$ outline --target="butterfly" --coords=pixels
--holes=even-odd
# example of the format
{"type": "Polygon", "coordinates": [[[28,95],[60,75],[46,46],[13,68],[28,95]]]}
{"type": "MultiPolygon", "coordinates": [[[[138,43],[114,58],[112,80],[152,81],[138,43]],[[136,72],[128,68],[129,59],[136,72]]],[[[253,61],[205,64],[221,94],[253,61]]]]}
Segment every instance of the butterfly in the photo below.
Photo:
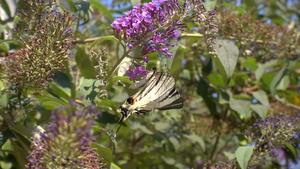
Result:
{"type": "Polygon", "coordinates": [[[175,79],[170,74],[162,72],[157,72],[156,67],[150,72],[148,73],[146,77],[137,82],[132,84],[128,89],[140,89],[137,93],[127,99],[124,104],[120,106],[122,116],[121,120],[125,121],[128,117],[134,113],[146,113],[156,109],[159,110],[178,109],[183,107],[183,100],[180,94],[175,88],[175,79]]]}

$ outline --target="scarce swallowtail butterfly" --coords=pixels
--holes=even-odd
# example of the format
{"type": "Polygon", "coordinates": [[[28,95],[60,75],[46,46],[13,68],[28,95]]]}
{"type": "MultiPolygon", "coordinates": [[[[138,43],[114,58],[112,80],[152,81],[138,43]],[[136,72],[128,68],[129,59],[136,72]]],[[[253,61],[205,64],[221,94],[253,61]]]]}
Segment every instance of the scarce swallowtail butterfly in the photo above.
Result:
{"type": "Polygon", "coordinates": [[[137,82],[132,84],[128,89],[135,89],[140,88],[140,90],[135,94],[127,99],[124,104],[120,106],[121,111],[122,115],[122,119],[119,119],[125,121],[128,117],[134,113],[144,113],[149,112],[155,109],[159,110],[178,109],[183,107],[183,100],[180,94],[175,88],[175,80],[170,74],[156,71],[156,68],[152,68],[154,69],[146,75],[148,76],[137,82]]]}

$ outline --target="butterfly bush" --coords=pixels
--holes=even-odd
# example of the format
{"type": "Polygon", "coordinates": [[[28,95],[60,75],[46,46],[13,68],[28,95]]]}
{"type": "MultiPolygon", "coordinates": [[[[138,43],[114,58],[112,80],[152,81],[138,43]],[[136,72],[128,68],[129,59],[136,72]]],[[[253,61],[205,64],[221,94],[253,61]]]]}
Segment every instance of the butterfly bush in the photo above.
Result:
{"type": "MultiPolygon", "coordinates": [[[[176,0],[154,0],[151,2],[137,5],[133,7],[133,9],[125,13],[125,15],[117,19],[111,24],[115,33],[116,37],[123,41],[128,48],[132,49],[137,46],[141,47],[141,56],[135,58],[145,61],[147,64],[149,58],[148,54],[155,52],[161,52],[171,58],[173,53],[169,51],[168,47],[172,47],[175,45],[170,43],[171,40],[177,40],[180,38],[179,31],[186,31],[186,21],[191,20],[195,22],[204,23],[204,30],[207,40],[208,47],[212,50],[212,44],[216,42],[215,34],[217,33],[217,28],[218,26],[213,23],[216,13],[214,10],[206,11],[201,0],[186,0],[182,5],[176,0]]],[[[127,73],[131,80],[135,80],[137,76],[145,76],[147,73],[144,68],[135,63],[135,69],[129,68],[127,73]]]]}
{"type": "Polygon", "coordinates": [[[74,24],[75,19],[74,14],[72,14],[68,11],[61,12],[52,8],[54,8],[55,1],[51,0],[47,2],[43,0],[27,0],[25,3],[26,7],[17,13],[21,20],[13,31],[14,36],[18,36],[23,43],[23,47],[10,55],[6,61],[6,73],[10,83],[16,86],[20,89],[27,87],[33,87],[37,88],[49,86],[48,81],[53,79],[51,77],[55,71],[61,71],[64,67],[64,63],[69,57],[73,36],[71,28],[74,24]]]}
{"type": "Polygon", "coordinates": [[[29,169],[34,168],[103,168],[103,165],[98,158],[98,154],[94,148],[91,148],[91,144],[93,140],[92,135],[91,126],[95,124],[93,117],[101,115],[101,112],[97,111],[95,106],[93,105],[88,106],[85,110],[80,110],[79,106],[73,101],[70,101],[70,107],[67,107],[53,110],[50,118],[52,122],[47,125],[45,130],[38,129],[37,134],[32,140],[32,144],[31,146],[32,150],[31,154],[27,157],[29,161],[25,168],[29,169]],[[69,114],[63,114],[66,110],[69,114]]]}
{"type": "Polygon", "coordinates": [[[293,117],[287,115],[275,116],[271,116],[266,119],[260,119],[255,123],[251,126],[249,130],[246,130],[244,134],[249,141],[255,142],[256,145],[254,149],[254,154],[250,162],[249,166],[255,166],[259,164],[265,160],[263,155],[268,155],[272,157],[278,156],[278,149],[287,149],[286,145],[289,144],[293,146],[296,146],[295,142],[299,141],[300,131],[300,115],[293,117]]]}

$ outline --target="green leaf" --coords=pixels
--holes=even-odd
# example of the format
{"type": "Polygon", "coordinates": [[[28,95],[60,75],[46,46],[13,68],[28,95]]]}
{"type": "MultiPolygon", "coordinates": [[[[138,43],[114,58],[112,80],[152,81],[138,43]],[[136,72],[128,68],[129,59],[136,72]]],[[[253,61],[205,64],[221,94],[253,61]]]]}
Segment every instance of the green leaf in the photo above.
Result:
{"type": "Polygon", "coordinates": [[[110,168],[111,169],[121,169],[119,166],[112,162],[110,168]]]}
{"type": "Polygon", "coordinates": [[[182,169],[186,169],[191,168],[181,163],[177,160],[172,157],[162,156],[161,155],[162,160],[167,164],[171,166],[174,166],[174,168],[182,169]]]}
{"type": "Polygon", "coordinates": [[[213,45],[214,48],[218,54],[217,57],[213,57],[214,62],[215,61],[218,71],[222,74],[224,81],[225,84],[227,84],[232,75],[234,71],[236,66],[239,53],[237,46],[235,46],[233,42],[229,40],[225,39],[218,39],[217,43],[213,45]]]}
{"type": "Polygon", "coordinates": [[[299,59],[300,58],[293,60],[289,61],[287,65],[280,70],[273,79],[270,86],[271,95],[274,96],[276,91],[277,87],[280,83],[286,74],[292,69],[299,59]]]}
{"type": "Polygon", "coordinates": [[[268,106],[260,104],[251,104],[251,106],[250,106],[252,110],[256,112],[262,119],[265,119],[268,111],[268,106]]]}
{"type": "Polygon", "coordinates": [[[279,60],[271,60],[271,61],[264,63],[266,64],[260,65],[259,63],[259,67],[256,69],[255,74],[256,80],[259,81],[262,76],[267,68],[268,68],[275,65],[278,61],[279,60]]]}
{"type": "Polygon", "coordinates": [[[229,160],[231,160],[237,157],[236,156],[236,155],[232,153],[228,152],[223,151],[225,152],[224,153],[225,157],[229,160]]]}
{"type": "Polygon", "coordinates": [[[246,119],[250,118],[251,113],[250,106],[251,102],[249,101],[244,100],[230,99],[230,100],[229,104],[231,109],[235,111],[239,114],[244,118],[246,119]]]}
{"type": "Polygon", "coordinates": [[[107,165],[104,167],[109,168],[110,168],[112,160],[112,151],[108,148],[101,145],[97,143],[93,142],[91,146],[93,148],[97,148],[97,152],[99,155],[99,157],[97,158],[102,159],[104,159],[100,161],[103,163],[107,165]]]}
{"type": "Polygon", "coordinates": [[[132,6],[136,6],[138,4],[142,2],[139,0],[130,0],[132,6]]]}
{"type": "Polygon", "coordinates": [[[297,158],[297,153],[295,147],[291,144],[286,142],[285,145],[292,153],[294,156],[294,158],[297,158]]]}
{"type": "Polygon", "coordinates": [[[4,87],[4,85],[2,81],[0,81],[0,108],[5,108],[7,106],[9,99],[7,93],[3,91],[1,91],[4,87]]]}
{"type": "Polygon", "coordinates": [[[32,133],[35,129],[35,127],[33,125],[27,124],[27,126],[23,126],[25,125],[20,123],[12,127],[10,127],[11,130],[16,132],[21,135],[25,138],[28,140],[26,141],[30,141],[31,136],[32,138],[32,133]]]}
{"type": "Polygon", "coordinates": [[[98,87],[100,83],[100,81],[99,80],[91,79],[83,79],[83,81],[80,87],[79,91],[80,95],[83,95],[84,97],[83,101],[86,106],[90,104],[96,102],[101,100],[97,97],[97,96],[99,92],[99,88],[98,87]]]}
{"type": "Polygon", "coordinates": [[[5,42],[1,42],[0,45],[0,50],[6,52],[10,51],[9,50],[9,44],[5,42]]]}
{"type": "Polygon", "coordinates": [[[95,45],[104,41],[110,40],[108,41],[114,41],[119,42],[119,40],[113,36],[103,36],[99,38],[92,43],[90,47],[91,48],[95,45]]]}
{"type": "Polygon", "coordinates": [[[70,104],[67,102],[54,97],[46,96],[41,97],[41,95],[38,100],[41,102],[42,106],[46,107],[44,108],[48,110],[52,110],[56,107],[64,106],[70,104]]]}
{"type": "Polygon", "coordinates": [[[261,103],[264,105],[266,105],[268,108],[270,105],[269,100],[267,94],[264,90],[257,90],[259,91],[254,91],[252,94],[254,97],[255,98],[261,103]]]}
{"type": "Polygon", "coordinates": [[[23,147],[21,147],[14,141],[12,141],[12,143],[14,150],[14,155],[18,163],[19,167],[19,168],[23,168],[27,163],[27,158],[26,158],[29,154],[24,151],[25,150],[21,148],[23,147]]]}
{"type": "Polygon", "coordinates": [[[251,146],[241,146],[236,150],[235,155],[236,156],[239,166],[240,164],[241,169],[246,169],[248,165],[248,163],[253,153],[253,148],[255,147],[251,146]]]}
{"type": "Polygon", "coordinates": [[[107,7],[102,4],[99,2],[95,0],[90,0],[91,6],[97,9],[100,9],[98,10],[102,12],[108,17],[110,17],[108,18],[112,20],[114,19],[111,13],[107,8],[107,7]]]}
{"type": "Polygon", "coordinates": [[[0,147],[2,147],[2,145],[6,142],[9,137],[7,133],[7,132],[0,131],[0,147]]]}
{"type": "Polygon", "coordinates": [[[179,137],[172,136],[167,139],[172,143],[172,144],[175,150],[175,152],[179,152],[178,151],[180,147],[180,141],[179,137]]]}
{"type": "Polygon", "coordinates": [[[119,81],[119,80],[123,82],[125,82],[131,84],[134,82],[129,80],[131,79],[127,76],[114,76],[112,79],[113,83],[115,81],[119,81]]]}
{"type": "Polygon", "coordinates": [[[55,83],[51,82],[53,83],[50,83],[50,87],[49,90],[50,90],[49,92],[54,94],[59,97],[65,99],[66,101],[70,100],[70,89],[68,88],[64,88],[60,86],[59,86],[55,83]]]}
{"type": "Polygon", "coordinates": [[[130,126],[132,130],[136,130],[139,129],[145,133],[150,135],[155,134],[153,132],[149,130],[146,126],[142,125],[139,121],[131,121],[130,126]]]}
{"type": "Polygon", "coordinates": [[[212,73],[208,75],[208,78],[209,82],[217,86],[224,87],[226,87],[226,84],[224,83],[224,79],[222,75],[214,73],[212,73]]]}
{"type": "Polygon", "coordinates": [[[207,0],[203,3],[205,7],[205,8],[207,11],[210,10],[215,9],[215,8],[217,1],[218,0],[207,0]]]}
{"type": "Polygon", "coordinates": [[[277,86],[277,88],[275,89],[285,91],[289,85],[290,83],[290,77],[286,75],[287,76],[284,76],[277,86]]]}
{"type": "Polygon", "coordinates": [[[254,71],[258,68],[257,63],[255,58],[250,57],[246,57],[247,60],[244,62],[242,64],[243,67],[248,68],[253,71],[254,71]]]}
{"type": "Polygon", "coordinates": [[[199,136],[193,133],[194,134],[188,134],[190,135],[186,134],[182,135],[187,138],[193,143],[198,143],[200,146],[203,152],[206,151],[205,143],[203,139],[199,136]]]}
{"type": "Polygon", "coordinates": [[[94,68],[94,65],[91,61],[89,57],[86,53],[84,48],[78,48],[77,51],[75,58],[76,59],[76,63],[83,77],[87,79],[96,78],[96,72],[94,68]]]}

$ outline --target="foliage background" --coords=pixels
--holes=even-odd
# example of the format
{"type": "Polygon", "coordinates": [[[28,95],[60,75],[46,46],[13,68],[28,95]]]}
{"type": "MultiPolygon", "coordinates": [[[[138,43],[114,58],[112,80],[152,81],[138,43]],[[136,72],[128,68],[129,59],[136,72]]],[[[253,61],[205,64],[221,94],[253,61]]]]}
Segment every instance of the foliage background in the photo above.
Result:
{"type": "MultiPolygon", "coordinates": [[[[22,168],[27,162],[26,158],[30,153],[30,146],[35,124],[44,127],[50,120],[51,112],[57,107],[69,105],[69,100],[73,99],[85,109],[91,102],[103,113],[95,119],[97,124],[92,127],[96,139],[93,144],[106,167],[117,168],[250,168],[297,168],[299,159],[299,122],[286,120],[290,118],[299,119],[300,102],[299,19],[300,3],[294,0],[242,1],[205,1],[206,9],[215,9],[217,13],[215,24],[219,24],[218,41],[215,47],[219,56],[210,56],[200,25],[191,22],[187,23],[187,32],[181,32],[181,37],[172,49],[173,57],[168,59],[159,53],[150,53],[147,70],[156,67],[173,75],[176,80],[176,87],[185,100],[183,109],[164,111],[132,116],[127,120],[115,139],[110,134],[115,132],[120,114],[118,107],[136,91],[128,90],[129,78],[123,75],[127,69],[128,61],[123,62],[117,71],[108,78],[107,75],[124,51],[114,39],[111,23],[139,2],[135,0],[107,1],[78,1],[62,0],[57,2],[60,10],[68,9],[78,18],[72,28],[74,39],[69,57],[60,71],[55,71],[49,84],[40,88],[33,86],[18,88],[10,83],[5,66],[6,62],[2,60],[0,88],[1,92],[0,103],[0,141],[1,149],[0,154],[1,168],[22,168]],[[260,119],[268,119],[273,116],[282,118],[282,126],[277,133],[288,133],[292,135],[281,138],[274,135],[266,136],[264,132],[278,131],[273,125],[269,131],[267,121],[256,122],[260,119]],[[279,138],[283,141],[275,146],[264,146],[269,142],[279,138]],[[96,80],[99,70],[93,67],[99,63],[104,74],[96,80]],[[101,49],[101,59],[90,56],[101,49]],[[257,129],[260,133],[252,132],[252,128],[257,129]],[[261,126],[254,128],[261,122],[261,126]]],[[[1,4],[4,12],[10,16],[4,20],[1,16],[1,41],[0,48],[2,57],[8,57],[17,50],[26,47],[18,37],[7,37],[6,32],[10,31],[9,22],[17,23],[21,18],[15,16],[5,0],[1,4]]],[[[24,9],[24,1],[16,1],[17,9],[24,9]]]]}

